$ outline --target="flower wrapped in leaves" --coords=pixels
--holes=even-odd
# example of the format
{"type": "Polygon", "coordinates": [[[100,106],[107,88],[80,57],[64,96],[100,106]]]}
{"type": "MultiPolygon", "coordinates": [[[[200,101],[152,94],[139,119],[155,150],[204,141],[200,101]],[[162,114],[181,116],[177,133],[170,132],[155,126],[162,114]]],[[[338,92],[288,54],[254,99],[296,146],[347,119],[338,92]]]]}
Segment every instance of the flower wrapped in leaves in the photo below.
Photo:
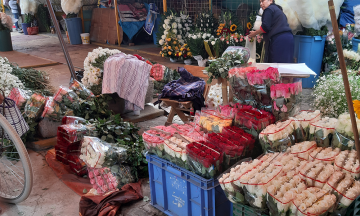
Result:
{"type": "Polygon", "coordinates": [[[319,110],[315,110],[317,111],[302,111],[294,116],[295,117],[289,118],[294,121],[293,122],[295,133],[295,140],[297,143],[309,140],[310,136],[310,124],[319,121],[321,118],[321,114],[319,110]]]}
{"type": "Polygon", "coordinates": [[[220,174],[222,170],[221,166],[223,158],[223,154],[220,148],[210,143],[203,141],[198,141],[200,142],[195,142],[188,144],[186,148],[187,152],[187,160],[189,168],[191,171],[203,177],[208,179],[213,178],[220,174]]]}
{"type": "Polygon", "coordinates": [[[310,127],[309,138],[310,141],[316,141],[317,145],[320,147],[330,147],[333,137],[335,133],[335,124],[336,126],[338,120],[334,118],[325,117],[320,120],[319,121],[310,123],[310,127]]]}
{"type": "Polygon", "coordinates": [[[25,115],[29,118],[37,119],[41,114],[43,110],[45,103],[46,99],[44,96],[34,93],[27,102],[25,106],[25,115]]]}
{"type": "Polygon", "coordinates": [[[111,144],[104,141],[96,137],[90,137],[86,136],[82,139],[81,146],[81,153],[80,158],[86,163],[88,167],[97,168],[107,167],[111,167],[116,164],[120,163],[124,163],[127,159],[127,149],[118,145],[111,144]]]}
{"type": "Polygon", "coordinates": [[[288,147],[289,147],[294,144],[294,139],[293,134],[294,130],[293,125],[291,120],[286,120],[288,121],[280,122],[267,126],[259,135],[260,143],[264,152],[279,152],[286,151],[288,147]]]}

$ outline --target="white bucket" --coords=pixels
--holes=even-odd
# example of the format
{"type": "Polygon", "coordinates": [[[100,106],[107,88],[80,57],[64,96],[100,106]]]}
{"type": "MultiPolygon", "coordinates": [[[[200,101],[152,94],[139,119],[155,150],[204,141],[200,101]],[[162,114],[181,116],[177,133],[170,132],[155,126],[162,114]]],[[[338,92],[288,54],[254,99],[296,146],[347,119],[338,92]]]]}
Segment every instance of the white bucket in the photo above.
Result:
{"type": "Polygon", "coordinates": [[[81,35],[82,43],[82,44],[86,45],[84,44],[90,44],[90,34],[88,33],[81,33],[83,34],[79,34],[81,35]]]}

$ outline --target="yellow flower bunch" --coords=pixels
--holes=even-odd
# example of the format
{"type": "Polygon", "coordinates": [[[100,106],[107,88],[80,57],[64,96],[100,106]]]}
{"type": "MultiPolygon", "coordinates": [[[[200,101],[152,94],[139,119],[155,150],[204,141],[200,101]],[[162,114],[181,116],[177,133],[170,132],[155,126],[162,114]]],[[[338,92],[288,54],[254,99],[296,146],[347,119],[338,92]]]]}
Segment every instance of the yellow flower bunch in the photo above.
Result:
{"type": "Polygon", "coordinates": [[[180,52],[179,51],[181,48],[181,46],[177,38],[176,39],[176,35],[170,34],[169,33],[166,39],[165,38],[165,43],[162,45],[162,49],[159,54],[163,57],[177,58],[182,55],[179,55],[180,52]]]}
{"type": "Polygon", "coordinates": [[[220,23],[218,29],[217,30],[217,34],[218,36],[221,35],[222,32],[224,27],[225,27],[225,23],[220,23]]]}
{"type": "Polygon", "coordinates": [[[180,49],[180,54],[182,54],[178,57],[182,57],[184,59],[188,59],[192,57],[192,54],[190,49],[188,45],[186,44],[184,44],[180,49]]]}

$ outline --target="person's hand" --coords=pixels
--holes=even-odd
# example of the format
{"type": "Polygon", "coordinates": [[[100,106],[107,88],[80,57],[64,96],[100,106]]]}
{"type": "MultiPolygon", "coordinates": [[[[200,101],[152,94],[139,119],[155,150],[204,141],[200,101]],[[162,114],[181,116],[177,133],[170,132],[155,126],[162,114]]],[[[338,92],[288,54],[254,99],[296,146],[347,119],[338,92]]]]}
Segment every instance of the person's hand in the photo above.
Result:
{"type": "Polygon", "coordinates": [[[254,38],[256,35],[256,31],[250,31],[250,34],[248,35],[250,38],[254,38]]]}

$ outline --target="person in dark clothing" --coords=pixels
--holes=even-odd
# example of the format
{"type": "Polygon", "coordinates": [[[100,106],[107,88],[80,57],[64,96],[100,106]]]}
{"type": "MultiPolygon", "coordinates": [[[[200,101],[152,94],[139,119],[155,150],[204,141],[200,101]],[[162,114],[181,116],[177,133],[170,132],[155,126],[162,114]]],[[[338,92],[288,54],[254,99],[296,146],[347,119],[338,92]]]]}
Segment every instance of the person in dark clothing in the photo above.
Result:
{"type": "Polygon", "coordinates": [[[286,15],[283,12],[281,6],[275,4],[275,0],[260,0],[260,6],[263,10],[262,20],[262,24],[259,30],[250,32],[249,37],[252,38],[259,34],[263,34],[265,45],[265,52],[264,63],[294,63],[293,54],[294,56],[294,40],[291,28],[289,26],[286,15]]]}

